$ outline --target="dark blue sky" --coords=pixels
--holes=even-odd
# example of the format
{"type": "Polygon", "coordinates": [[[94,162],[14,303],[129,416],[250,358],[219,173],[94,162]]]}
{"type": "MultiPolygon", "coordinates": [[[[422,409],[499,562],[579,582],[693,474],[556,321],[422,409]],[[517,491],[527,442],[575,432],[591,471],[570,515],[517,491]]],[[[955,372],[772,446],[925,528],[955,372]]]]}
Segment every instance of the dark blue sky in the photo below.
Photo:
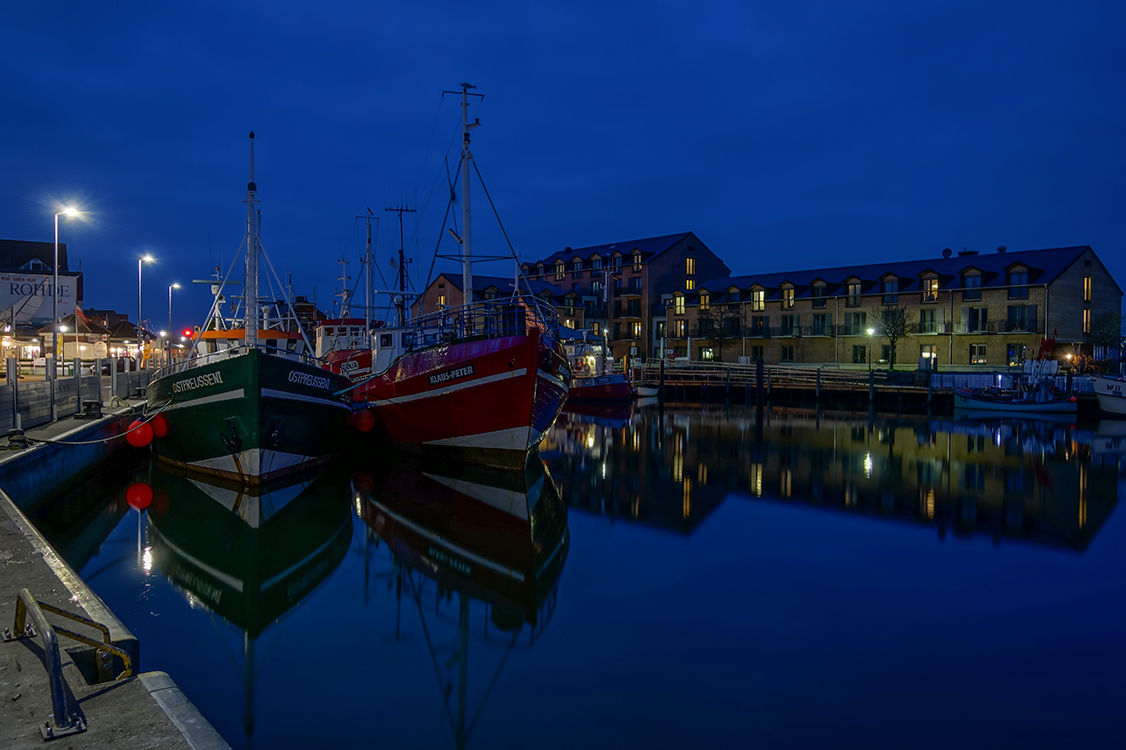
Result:
{"type": "MultiPolygon", "coordinates": [[[[86,273],[86,305],[135,312],[137,257],[147,249],[161,261],[145,270],[145,316],[165,320],[168,283],[206,277],[210,265],[229,262],[243,235],[248,131],[254,130],[264,243],[279,273],[292,273],[296,290],[330,306],[341,252],[358,259],[361,234],[354,218],[370,206],[380,218],[380,265],[390,280],[389,251],[398,246],[397,224],[382,209],[403,201],[419,208],[405,226],[416,284],[424,281],[446,203],[444,157],[456,162],[457,107],[440,93],[468,80],[487,96],[475,109],[474,153],[509,235],[527,260],[559,249],[692,230],[738,274],[928,256],[963,247],[988,252],[1089,243],[1126,286],[1123,244],[1126,12],[1120,3],[868,2],[815,3],[332,3],[9,3],[0,22],[3,93],[0,238],[51,240],[53,205],[74,199],[90,211],[90,221],[65,223],[61,233],[86,273]]],[[[501,240],[479,187],[474,190],[475,252],[497,251],[501,240]]],[[[209,300],[201,287],[177,297],[175,328],[199,321],[209,300]]],[[[479,272],[506,274],[496,264],[479,272]]]]}

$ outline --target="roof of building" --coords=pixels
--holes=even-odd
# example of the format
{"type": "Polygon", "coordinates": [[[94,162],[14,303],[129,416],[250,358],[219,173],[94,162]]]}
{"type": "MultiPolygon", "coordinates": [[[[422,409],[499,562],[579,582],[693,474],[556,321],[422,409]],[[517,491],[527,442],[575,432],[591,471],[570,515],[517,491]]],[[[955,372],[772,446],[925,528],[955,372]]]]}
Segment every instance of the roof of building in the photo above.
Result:
{"type": "Polygon", "coordinates": [[[780,272],[713,279],[697,285],[696,295],[700,291],[725,292],[734,286],[740,291],[740,299],[753,287],[759,286],[765,290],[767,299],[779,299],[782,286],[788,284],[795,286],[795,297],[809,296],[811,287],[817,282],[824,282],[826,295],[842,294],[846,283],[855,280],[861,284],[861,294],[878,292],[881,281],[892,275],[899,281],[897,293],[921,292],[922,277],[929,272],[936,274],[942,287],[945,281],[955,280],[964,272],[973,269],[981,273],[983,287],[1008,286],[1007,272],[1012,266],[1022,265],[1028,268],[1028,284],[1044,285],[1052,282],[1082,254],[1092,249],[1088,245],[1070,247],[984,254],[962,252],[946,257],[780,272]]]}
{"type": "Polygon", "coordinates": [[[558,260],[568,260],[578,257],[585,259],[597,255],[601,257],[610,257],[616,252],[626,255],[631,255],[635,250],[641,253],[642,259],[646,261],[668,249],[691,234],[690,231],[681,233],[579,248],[566,248],[539,260],[526,263],[526,265],[533,266],[541,263],[545,265],[553,265],[558,260]]]}
{"type": "MultiPolygon", "coordinates": [[[[54,242],[46,242],[0,239],[0,269],[12,271],[20,269],[34,258],[39,260],[50,269],[54,268],[55,260],[54,256],[55,248],[54,242]]],[[[67,250],[66,243],[60,242],[58,246],[58,253],[59,271],[64,272],[68,270],[67,250]]]]}

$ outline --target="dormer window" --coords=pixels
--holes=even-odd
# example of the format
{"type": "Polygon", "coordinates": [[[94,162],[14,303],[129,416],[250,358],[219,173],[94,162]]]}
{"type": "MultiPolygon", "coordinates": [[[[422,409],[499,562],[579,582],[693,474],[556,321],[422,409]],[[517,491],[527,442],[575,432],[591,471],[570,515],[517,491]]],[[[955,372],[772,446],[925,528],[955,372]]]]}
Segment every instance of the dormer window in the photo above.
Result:
{"type": "Polygon", "coordinates": [[[1028,274],[1027,269],[1019,268],[1009,272],[1008,276],[1009,292],[1008,297],[1011,299],[1024,299],[1028,298],[1028,290],[1027,286],[1028,280],[1028,274]]]}
{"type": "Polygon", "coordinates": [[[572,277],[577,279],[582,277],[582,269],[583,267],[582,262],[579,258],[573,261],[572,270],[572,277]]]}
{"type": "Polygon", "coordinates": [[[898,303],[898,278],[887,278],[882,281],[883,305],[893,305],[898,303]]]}
{"type": "Polygon", "coordinates": [[[33,258],[21,268],[22,270],[37,271],[49,271],[50,267],[38,258],[33,258]]]}
{"type": "Polygon", "coordinates": [[[752,311],[761,311],[765,309],[765,290],[761,289],[757,289],[752,291],[752,311]]]}
{"type": "Polygon", "coordinates": [[[782,289],[782,305],[783,309],[792,309],[795,304],[795,289],[791,286],[787,286],[782,289]]]}
{"type": "Polygon", "coordinates": [[[816,309],[819,308],[825,308],[826,304],[825,295],[825,285],[822,283],[818,283],[811,289],[812,303],[812,307],[816,309]]]}
{"type": "Polygon", "coordinates": [[[923,292],[922,293],[922,300],[924,303],[931,302],[938,302],[939,279],[935,278],[925,278],[922,283],[923,292]]]}
{"type": "Polygon", "coordinates": [[[640,272],[642,269],[642,262],[640,253],[635,253],[633,256],[633,270],[636,272],[640,272]]]}
{"type": "Polygon", "coordinates": [[[705,311],[710,309],[710,294],[705,291],[701,291],[699,297],[699,310],[705,311]]]}
{"type": "Polygon", "coordinates": [[[683,295],[678,294],[674,296],[674,314],[681,315],[685,315],[685,299],[683,295]]]}
{"type": "Polygon", "coordinates": [[[602,262],[601,258],[592,258],[592,271],[600,271],[602,267],[602,262]]]}
{"type": "Polygon", "coordinates": [[[555,267],[555,280],[560,281],[564,279],[565,275],[565,266],[563,262],[559,260],[555,267]]]}
{"type": "Polygon", "coordinates": [[[963,273],[962,280],[963,291],[962,296],[963,300],[981,300],[981,288],[982,278],[979,272],[975,271],[968,271],[963,273]]]}
{"type": "Polygon", "coordinates": [[[850,281],[847,285],[847,300],[846,305],[849,307],[858,307],[861,303],[861,283],[858,281],[850,281]]]}
{"type": "Polygon", "coordinates": [[[622,255],[614,255],[613,258],[613,266],[615,270],[619,270],[622,265],[622,255]]]}

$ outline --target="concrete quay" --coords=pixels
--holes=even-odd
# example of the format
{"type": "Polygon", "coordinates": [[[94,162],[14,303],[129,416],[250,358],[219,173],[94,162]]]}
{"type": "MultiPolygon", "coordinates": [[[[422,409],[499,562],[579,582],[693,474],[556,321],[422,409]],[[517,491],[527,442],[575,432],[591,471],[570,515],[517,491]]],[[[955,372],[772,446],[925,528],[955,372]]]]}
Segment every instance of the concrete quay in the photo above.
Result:
{"type": "MultiPolygon", "coordinates": [[[[95,648],[60,635],[58,645],[66,710],[81,719],[86,731],[55,737],[50,745],[62,748],[158,748],[204,750],[229,750],[229,746],[164,672],[141,672],[140,643],[33,526],[20,506],[31,509],[39,499],[62,487],[66,479],[97,464],[124,439],[115,438],[138,413],[143,402],[133,399],[94,420],[65,419],[26,431],[27,437],[40,441],[20,450],[0,451],[0,630],[13,629],[20,591],[26,589],[36,601],[105,625],[109,629],[109,642],[128,654],[135,675],[115,680],[125,667],[121,657],[101,661],[95,648]]],[[[0,746],[6,750],[44,747],[43,728],[53,724],[53,702],[44,635],[38,631],[33,638],[0,641],[0,746]]],[[[97,629],[43,611],[51,624],[101,641],[97,629]]]]}

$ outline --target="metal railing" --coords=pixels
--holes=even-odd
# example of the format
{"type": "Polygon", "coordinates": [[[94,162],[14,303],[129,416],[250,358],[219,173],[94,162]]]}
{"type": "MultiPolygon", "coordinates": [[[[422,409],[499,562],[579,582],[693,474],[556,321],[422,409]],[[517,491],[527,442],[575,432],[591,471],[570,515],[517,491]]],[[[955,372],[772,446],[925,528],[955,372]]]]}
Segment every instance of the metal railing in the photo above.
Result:
{"type": "Polygon", "coordinates": [[[111,643],[109,630],[105,625],[36,600],[25,587],[18,594],[13,630],[4,629],[2,640],[7,641],[37,637],[36,628],[43,639],[45,664],[48,675],[53,712],[39,728],[44,740],[86,731],[85,719],[78,710],[71,711],[68,702],[58,642],[58,634],[96,648],[100,657],[97,661],[99,673],[112,675],[112,656],[122,659],[123,671],[114,679],[121,680],[133,675],[132,660],[125,651],[111,643]],[[100,630],[104,641],[98,641],[60,627],[52,626],[43,614],[44,610],[100,630]]]}
{"type": "Polygon", "coordinates": [[[406,351],[416,351],[444,343],[525,335],[536,328],[553,340],[557,335],[559,320],[556,310],[549,304],[535,297],[520,296],[494,299],[454,308],[449,308],[419,316],[412,321],[406,335],[406,351]]]}

